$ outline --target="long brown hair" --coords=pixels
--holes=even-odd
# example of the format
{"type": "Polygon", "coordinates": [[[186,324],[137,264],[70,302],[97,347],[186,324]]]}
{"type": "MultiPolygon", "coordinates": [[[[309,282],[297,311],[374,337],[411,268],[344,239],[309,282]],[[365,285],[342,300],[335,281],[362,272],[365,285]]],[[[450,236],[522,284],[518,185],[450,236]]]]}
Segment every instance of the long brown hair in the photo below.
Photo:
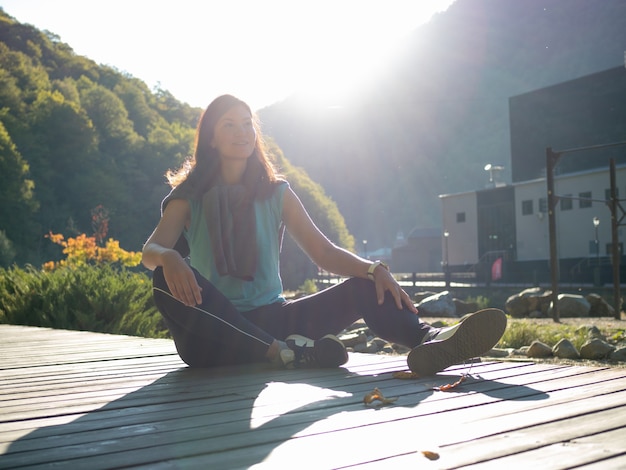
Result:
{"type": "Polygon", "coordinates": [[[258,118],[247,103],[231,95],[221,95],[211,102],[200,118],[196,132],[194,153],[192,157],[188,158],[179,169],[175,171],[169,170],[166,174],[168,181],[172,187],[184,187],[184,192],[195,198],[199,198],[210,188],[215,185],[220,176],[221,162],[218,152],[210,144],[213,139],[214,129],[220,117],[236,105],[243,105],[250,112],[256,135],[256,141],[253,153],[248,160],[246,168],[242,178],[242,183],[246,189],[249,197],[253,199],[263,199],[269,196],[278,177],[267,151],[260,128],[258,118]]]}

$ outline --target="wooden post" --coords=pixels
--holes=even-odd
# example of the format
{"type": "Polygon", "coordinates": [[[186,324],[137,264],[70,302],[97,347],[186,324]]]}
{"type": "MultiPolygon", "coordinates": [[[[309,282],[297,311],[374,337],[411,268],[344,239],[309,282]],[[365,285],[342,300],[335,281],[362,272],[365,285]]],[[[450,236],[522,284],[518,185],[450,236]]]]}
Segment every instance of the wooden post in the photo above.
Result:
{"type": "Polygon", "coordinates": [[[620,255],[618,230],[619,222],[617,212],[618,205],[616,181],[616,177],[615,158],[610,158],[610,195],[611,199],[610,204],[611,217],[612,247],[612,263],[613,273],[614,295],[614,315],[615,319],[621,319],[621,306],[620,283],[620,255]]]}
{"type": "Polygon", "coordinates": [[[557,246],[555,211],[558,200],[555,194],[554,175],[554,168],[561,154],[553,152],[552,147],[546,148],[546,173],[547,187],[548,209],[549,235],[550,251],[550,265],[552,292],[552,313],[553,321],[559,323],[560,321],[560,315],[558,306],[559,284],[559,264],[557,246]]]}

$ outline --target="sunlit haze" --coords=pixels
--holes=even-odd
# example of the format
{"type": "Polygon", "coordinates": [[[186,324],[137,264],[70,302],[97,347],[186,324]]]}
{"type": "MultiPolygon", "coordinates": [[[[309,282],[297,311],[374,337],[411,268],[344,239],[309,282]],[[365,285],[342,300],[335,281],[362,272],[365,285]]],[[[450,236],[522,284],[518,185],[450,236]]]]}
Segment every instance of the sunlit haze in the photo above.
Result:
{"type": "Polygon", "coordinates": [[[6,13],[20,21],[57,35],[77,53],[143,80],[151,88],[159,87],[169,91],[178,99],[194,106],[204,107],[216,96],[223,93],[236,94],[257,109],[281,100],[296,91],[304,92],[313,99],[331,101],[337,97],[329,96],[330,89],[343,93],[357,93],[360,85],[376,77],[376,72],[399,50],[402,39],[421,24],[427,22],[435,12],[445,11],[454,0],[326,0],[304,1],[282,0],[201,1],[193,0],[0,0],[0,5],[6,13]]]}

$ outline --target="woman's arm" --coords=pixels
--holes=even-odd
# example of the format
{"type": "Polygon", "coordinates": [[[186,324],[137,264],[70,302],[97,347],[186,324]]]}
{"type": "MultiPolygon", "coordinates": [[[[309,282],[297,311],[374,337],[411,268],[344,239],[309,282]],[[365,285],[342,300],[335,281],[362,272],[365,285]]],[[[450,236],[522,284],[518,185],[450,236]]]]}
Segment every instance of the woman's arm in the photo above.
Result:
{"type": "Polygon", "coordinates": [[[191,269],[178,252],[173,248],[190,220],[190,209],[188,201],[174,198],[167,206],[157,226],[144,245],[142,252],[142,261],[145,267],[152,270],[159,266],[163,268],[164,277],[173,296],[185,304],[191,306],[201,303],[201,290],[191,269]]]}
{"type": "MultiPolygon", "coordinates": [[[[372,262],[356,255],[332,243],[319,229],[313,222],[299,199],[290,187],[285,192],[283,206],[283,219],[289,233],[315,264],[327,271],[343,276],[368,278],[367,274],[372,262]]],[[[417,312],[409,296],[401,288],[388,270],[379,264],[373,272],[379,304],[383,302],[385,291],[389,291],[393,296],[399,309],[404,304],[412,311],[417,312]]]]}

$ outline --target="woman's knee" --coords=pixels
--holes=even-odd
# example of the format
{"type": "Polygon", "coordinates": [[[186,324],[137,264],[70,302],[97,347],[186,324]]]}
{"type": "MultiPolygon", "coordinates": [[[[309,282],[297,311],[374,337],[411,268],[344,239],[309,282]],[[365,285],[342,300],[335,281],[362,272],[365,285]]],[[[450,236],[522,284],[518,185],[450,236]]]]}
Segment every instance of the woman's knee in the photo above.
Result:
{"type": "Polygon", "coordinates": [[[375,285],[371,280],[356,277],[352,277],[347,279],[338,285],[356,292],[375,291],[375,285]]]}
{"type": "Polygon", "coordinates": [[[358,278],[351,278],[345,281],[348,285],[348,287],[354,297],[359,301],[364,301],[368,304],[372,302],[376,302],[376,289],[375,285],[372,281],[368,279],[358,278]]]}

